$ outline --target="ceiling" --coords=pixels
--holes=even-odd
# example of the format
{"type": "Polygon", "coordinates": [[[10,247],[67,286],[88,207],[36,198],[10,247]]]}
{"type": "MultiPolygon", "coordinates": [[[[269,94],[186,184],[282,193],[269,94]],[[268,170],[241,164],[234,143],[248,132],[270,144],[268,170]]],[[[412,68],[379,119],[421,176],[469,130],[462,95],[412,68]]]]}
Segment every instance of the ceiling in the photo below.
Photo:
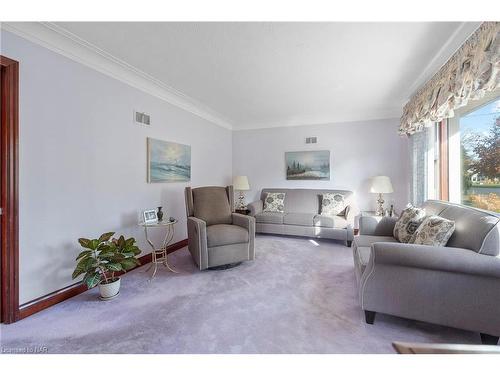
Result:
{"type": "Polygon", "coordinates": [[[240,129],[314,124],[399,117],[404,104],[415,89],[428,79],[477,26],[473,24],[424,22],[418,23],[258,23],[174,22],[151,23],[137,22],[81,22],[75,23],[61,22],[56,25],[141,71],[208,108],[229,123],[236,130],[240,129]]]}

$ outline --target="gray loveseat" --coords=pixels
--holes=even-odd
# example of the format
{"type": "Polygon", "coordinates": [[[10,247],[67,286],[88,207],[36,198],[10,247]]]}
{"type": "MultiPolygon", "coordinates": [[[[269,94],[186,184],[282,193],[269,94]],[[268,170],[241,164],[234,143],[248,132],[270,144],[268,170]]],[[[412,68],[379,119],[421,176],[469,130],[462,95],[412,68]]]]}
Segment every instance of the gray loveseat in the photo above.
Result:
{"type": "Polygon", "coordinates": [[[400,243],[392,235],[395,219],[386,217],[378,224],[370,217],[360,217],[360,235],[354,239],[353,250],[356,278],[358,282],[360,306],[365,312],[366,322],[372,325],[377,312],[473,331],[481,333],[483,343],[497,344],[500,333],[500,217],[496,214],[464,206],[441,201],[429,200],[423,204],[427,215],[436,215],[455,221],[456,228],[446,247],[437,247],[400,243]]]}
{"type": "Polygon", "coordinates": [[[338,190],[300,189],[283,189],[275,188],[261,190],[261,199],[248,205],[250,211],[250,215],[255,217],[256,221],[256,232],[262,233],[292,235],[343,240],[350,246],[353,239],[353,230],[354,218],[356,211],[353,199],[353,195],[352,191],[338,190]],[[338,216],[332,217],[320,215],[321,209],[321,199],[323,193],[339,193],[344,195],[348,205],[338,216]],[[284,213],[270,212],[263,212],[264,200],[268,192],[281,192],[285,193],[284,207],[284,213]]]}

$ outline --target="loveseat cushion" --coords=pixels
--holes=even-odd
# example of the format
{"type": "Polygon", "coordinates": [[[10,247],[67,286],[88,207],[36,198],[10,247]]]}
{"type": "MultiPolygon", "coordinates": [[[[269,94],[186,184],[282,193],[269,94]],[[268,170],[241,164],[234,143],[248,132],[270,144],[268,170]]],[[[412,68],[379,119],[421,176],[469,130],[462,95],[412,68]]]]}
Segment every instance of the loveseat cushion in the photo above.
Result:
{"type": "Polygon", "coordinates": [[[255,218],[257,223],[278,224],[283,224],[283,218],[285,214],[284,213],[270,212],[262,212],[260,213],[255,215],[255,218]]]}
{"type": "Polygon", "coordinates": [[[425,218],[426,210],[410,205],[402,211],[400,218],[396,221],[393,232],[393,236],[400,242],[404,243],[408,243],[417,229],[425,218]]]}
{"type": "Polygon", "coordinates": [[[311,226],[313,226],[313,219],[315,215],[310,213],[286,213],[283,219],[283,223],[289,225],[311,226]]]}
{"type": "Polygon", "coordinates": [[[363,274],[369,261],[370,257],[371,248],[369,247],[359,247],[355,250],[354,254],[355,258],[354,260],[357,270],[358,271],[360,276],[363,274]]]}
{"type": "Polygon", "coordinates": [[[245,243],[249,242],[249,235],[246,229],[236,225],[222,224],[218,224],[214,225],[208,226],[206,230],[207,234],[207,246],[212,247],[228,245],[240,243],[245,243]]]}
{"type": "Polygon", "coordinates": [[[442,247],[446,245],[449,239],[453,233],[455,228],[455,222],[435,215],[426,217],[420,226],[419,226],[410,240],[409,243],[442,247]]]}
{"type": "Polygon", "coordinates": [[[370,257],[371,245],[378,242],[398,242],[394,237],[390,236],[379,236],[365,235],[361,235],[354,238],[353,247],[353,251],[356,277],[359,283],[359,281],[368,263],[370,257]]]}
{"type": "Polygon", "coordinates": [[[314,226],[318,227],[342,229],[347,228],[348,223],[346,219],[344,217],[338,216],[315,215],[313,220],[314,226]]]}
{"type": "Polygon", "coordinates": [[[363,235],[359,235],[354,238],[354,245],[357,247],[370,247],[373,243],[380,242],[398,242],[394,237],[390,236],[381,236],[363,235]]]}
{"type": "Polygon", "coordinates": [[[500,218],[497,214],[491,213],[476,209],[457,205],[449,204],[447,208],[440,213],[439,216],[455,222],[455,230],[447,244],[448,247],[455,247],[469,249],[482,254],[497,256],[499,253],[499,235],[500,218]],[[490,241],[486,241],[489,237],[490,241]]]}

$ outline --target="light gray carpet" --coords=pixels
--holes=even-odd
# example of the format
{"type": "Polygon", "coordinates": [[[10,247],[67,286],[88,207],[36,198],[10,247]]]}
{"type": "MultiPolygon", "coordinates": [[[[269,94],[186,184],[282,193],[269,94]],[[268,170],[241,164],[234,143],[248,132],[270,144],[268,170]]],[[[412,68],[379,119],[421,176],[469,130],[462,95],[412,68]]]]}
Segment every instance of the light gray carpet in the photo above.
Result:
{"type": "Polygon", "coordinates": [[[14,324],[1,326],[1,344],[3,348],[46,347],[49,353],[392,353],[391,341],[461,343],[480,344],[478,334],[378,314],[374,326],[366,325],[357,301],[351,249],[333,241],[317,240],[318,246],[308,239],[261,235],[256,240],[256,260],[225,271],[197,271],[186,248],[170,255],[171,264],[183,273],[176,275],[160,269],[155,280],[148,283],[148,274],[144,273],[145,267],[135,270],[123,277],[121,293],[117,299],[105,302],[98,300],[98,289],[89,291],[14,324]]]}

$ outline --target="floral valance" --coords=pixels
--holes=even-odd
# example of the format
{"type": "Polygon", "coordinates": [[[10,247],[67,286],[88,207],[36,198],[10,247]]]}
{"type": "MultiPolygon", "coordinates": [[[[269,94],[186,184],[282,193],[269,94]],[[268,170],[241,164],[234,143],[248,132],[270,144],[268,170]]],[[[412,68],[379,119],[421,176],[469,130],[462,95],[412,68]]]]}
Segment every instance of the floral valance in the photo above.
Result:
{"type": "Polygon", "coordinates": [[[404,107],[400,126],[399,133],[409,135],[420,131],[425,127],[454,115],[454,110],[466,105],[468,101],[482,98],[485,94],[500,87],[500,22],[484,22],[467,40],[460,48],[434,76],[421,88],[416,92],[404,107]]]}

